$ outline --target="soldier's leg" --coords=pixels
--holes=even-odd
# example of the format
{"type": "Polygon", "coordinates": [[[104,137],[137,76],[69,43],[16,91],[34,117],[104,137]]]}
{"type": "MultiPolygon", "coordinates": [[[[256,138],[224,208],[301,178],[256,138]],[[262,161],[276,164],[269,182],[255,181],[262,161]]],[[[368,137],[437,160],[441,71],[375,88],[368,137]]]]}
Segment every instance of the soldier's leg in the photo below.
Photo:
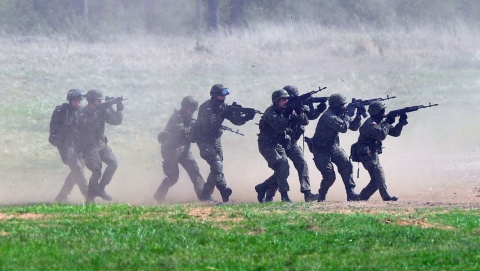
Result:
{"type": "Polygon", "coordinates": [[[395,197],[392,197],[388,194],[387,189],[383,167],[381,165],[378,158],[378,154],[373,156],[374,157],[371,161],[371,163],[368,168],[368,171],[372,179],[375,183],[381,196],[384,201],[395,201],[399,198],[395,197]]]}
{"type": "Polygon", "coordinates": [[[322,174],[322,180],[320,186],[318,198],[319,202],[326,200],[326,195],[329,189],[335,181],[336,177],[335,173],[331,159],[331,154],[326,152],[322,153],[316,152],[318,153],[314,153],[314,162],[317,168],[322,174]]]}
{"type": "Polygon", "coordinates": [[[99,152],[101,150],[98,148],[91,148],[83,151],[83,155],[86,167],[92,172],[92,174],[89,180],[88,186],[87,199],[87,203],[92,203],[98,193],[98,183],[101,177],[102,173],[102,163],[99,152]]]}
{"type": "Polygon", "coordinates": [[[218,180],[222,180],[223,165],[220,158],[215,151],[212,143],[201,141],[196,141],[199,148],[201,158],[205,160],[209,164],[210,168],[210,172],[208,176],[202,192],[202,197],[201,195],[202,200],[210,200],[218,180]]]}
{"type": "Polygon", "coordinates": [[[273,174],[272,176],[268,178],[265,182],[266,182],[267,188],[265,195],[265,202],[272,202],[277,190],[278,190],[278,185],[275,174],[274,176],[273,174]]]}
{"type": "Polygon", "coordinates": [[[191,152],[187,152],[189,153],[179,161],[182,165],[186,171],[189,176],[192,183],[194,187],[195,192],[199,200],[202,200],[202,194],[205,183],[205,182],[203,178],[200,173],[198,165],[191,152]]]}
{"type": "Polygon", "coordinates": [[[222,201],[224,202],[228,202],[230,197],[232,193],[232,189],[228,187],[223,170],[223,151],[220,138],[218,138],[214,143],[213,147],[214,147],[215,152],[219,158],[221,162],[222,166],[221,165],[222,170],[221,174],[217,174],[217,179],[216,186],[220,193],[222,197],[222,201]]]}
{"type": "Polygon", "coordinates": [[[85,175],[85,164],[81,153],[77,153],[78,162],[79,164],[75,167],[79,167],[77,173],[78,171],[78,175],[76,174],[75,182],[77,185],[81,193],[85,198],[86,199],[87,198],[88,188],[88,183],[87,179],[85,175]]]}
{"type": "Polygon", "coordinates": [[[169,189],[172,186],[177,182],[179,177],[179,174],[178,161],[167,160],[163,161],[162,165],[164,173],[166,176],[154,194],[154,199],[158,202],[156,203],[164,202],[169,189]]]}
{"type": "Polygon", "coordinates": [[[304,198],[306,202],[317,200],[318,196],[311,193],[311,189],[310,185],[308,167],[304,157],[302,149],[296,144],[293,144],[286,152],[287,155],[293,163],[298,173],[300,184],[300,191],[304,194],[304,198]]]}
{"type": "Polygon", "coordinates": [[[100,155],[101,159],[107,166],[101,178],[99,185],[99,189],[101,189],[101,191],[104,191],[106,186],[111,182],[112,178],[118,167],[118,162],[110,147],[107,145],[100,151],[100,155]]]}
{"type": "Polygon", "coordinates": [[[55,199],[55,201],[60,202],[66,202],[68,201],[68,197],[72,190],[75,183],[75,172],[73,168],[71,166],[74,161],[76,158],[73,146],[69,146],[62,148],[58,148],[58,150],[62,160],[62,162],[70,168],[70,171],[65,180],[63,185],[55,199]]]}
{"type": "Polygon", "coordinates": [[[332,154],[332,161],[337,167],[340,175],[344,184],[348,201],[358,201],[358,195],[354,192],[355,184],[353,177],[353,166],[344,150],[338,146],[334,150],[332,154]]]}

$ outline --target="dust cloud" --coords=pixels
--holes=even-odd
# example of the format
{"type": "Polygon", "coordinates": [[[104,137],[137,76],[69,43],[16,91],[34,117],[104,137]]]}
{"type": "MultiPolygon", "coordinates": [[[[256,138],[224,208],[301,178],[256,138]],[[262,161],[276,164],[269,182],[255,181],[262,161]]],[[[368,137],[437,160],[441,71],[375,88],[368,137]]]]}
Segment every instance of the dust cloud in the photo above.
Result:
{"type": "MultiPolygon", "coordinates": [[[[465,26],[455,33],[434,31],[428,27],[409,32],[404,30],[332,29],[309,25],[290,25],[284,26],[266,26],[231,34],[221,34],[201,37],[130,38],[110,43],[88,44],[60,41],[40,45],[30,44],[17,45],[6,39],[1,55],[25,56],[24,62],[6,64],[2,76],[19,95],[7,95],[7,102],[26,107],[22,100],[33,99],[33,109],[11,119],[27,126],[20,118],[41,115],[38,125],[28,129],[18,126],[5,126],[1,132],[6,139],[2,159],[4,175],[0,184],[2,205],[53,201],[69,171],[61,162],[55,149],[48,145],[48,123],[54,106],[63,102],[64,93],[71,87],[104,89],[107,95],[124,95],[130,99],[125,102],[124,123],[118,127],[106,126],[109,144],[119,161],[119,168],[107,190],[114,198],[114,203],[129,203],[139,205],[154,205],[153,194],[164,177],[161,165],[160,145],[156,141],[156,136],[185,95],[194,95],[201,103],[209,98],[208,91],[213,84],[222,83],[232,89],[227,101],[264,111],[271,103],[271,92],[288,84],[297,86],[302,94],[324,85],[328,88],[315,96],[327,96],[339,92],[349,98],[369,99],[388,95],[398,97],[387,102],[388,110],[437,102],[440,106],[409,113],[409,123],[398,138],[388,137],[385,141],[381,162],[384,167],[389,192],[405,201],[480,202],[476,188],[480,183],[480,126],[475,117],[480,113],[479,74],[480,63],[479,34],[465,26]],[[17,88],[12,87],[18,80],[10,76],[19,69],[33,70],[30,76],[40,72],[44,75],[43,99],[38,99],[20,90],[36,88],[31,77],[17,88]],[[52,67],[39,68],[37,64],[48,57],[52,67]],[[209,51],[198,51],[198,43],[209,51]],[[26,146],[16,150],[13,146],[26,146]]],[[[224,171],[227,182],[233,190],[231,202],[257,202],[254,187],[273,173],[257,149],[258,115],[253,120],[238,128],[226,121],[224,125],[240,130],[245,136],[224,132],[222,139],[224,150],[224,171]]],[[[189,202],[197,200],[186,171],[180,168],[180,179],[167,195],[168,202],[189,202]]],[[[306,149],[305,155],[309,168],[312,191],[318,190],[322,177],[313,162],[313,155],[306,149]]],[[[297,172],[290,162],[290,194],[293,201],[302,201],[297,172]]],[[[346,201],[346,196],[339,174],[327,197],[328,201],[346,201]]],[[[360,166],[360,177],[356,177],[359,164],[353,163],[357,193],[369,182],[368,173],[360,166]]],[[[350,131],[340,136],[341,146],[349,153],[350,146],[358,137],[358,132],[350,131]]],[[[209,170],[207,163],[199,157],[197,145],[193,144],[192,149],[205,181],[209,170]]],[[[72,203],[83,203],[83,199],[76,186],[69,197],[72,203]]],[[[313,120],[306,128],[306,136],[313,136],[317,120],[313,120]]],[[[217,190],[213,197],[221,200],[217,190]]],[[[372,200],[380,200],[376,193],[372,200]]]]}

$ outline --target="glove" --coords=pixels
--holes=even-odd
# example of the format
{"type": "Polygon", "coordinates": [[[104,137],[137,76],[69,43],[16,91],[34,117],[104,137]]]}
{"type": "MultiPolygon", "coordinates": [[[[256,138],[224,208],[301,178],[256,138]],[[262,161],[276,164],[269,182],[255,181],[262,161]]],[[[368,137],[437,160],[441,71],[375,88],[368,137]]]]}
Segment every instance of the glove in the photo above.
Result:
{"type": "Polygon", "coordinates": [[[324,112],[327,108],[327,107],[326,103],[321,103],[317,105],[316,110],[316,111],[320,113],[324,112]]]}
{"type": "Polygon", "coordinates": [[[355,114],[355,107],[353,106],[347,106],[346,110],[346,114],[350,117],[353,117],[355,114]]]}
{"type": "Polygon", "coordinates": [[[303,106],[297,106],[295,109],[296,114],[299,115],[303,113],[304,113],[304,111],[303,106]]]}
{"type": "Polygon", "coordinates": [[[248,112],[247,114],[246,112],[244,119],[247,121],[252,120],[254,118],[255,114],[254,112],[248,112]]]}
{"type": "Polygon", "coordinates": [[[118,111],[123,111],[124,109],[124,104],[122,102],[118,102],[116,105],[117,112],[118,111]]]}
{"type": "Polygon", "coordinates": [[[367,113],[365,106],[361,106],[357,108],[357,113],[356,111],[357,116],[361,115],[362,116],[366,115],[366,111],[367,113]]]}
{"type": "Polygon", "coordinates": [[[402,113],[400,116],[399,121],[401,124],[406,125],[408,124],[408,120],[407,122],[408,117],[406,113],[402,113]]]}
{"type": "Polygon", "coordinates": [[[387,123],[392,124],[395,122],[395,116],[391,115],[387,115],[386,120],[387,123]]]}

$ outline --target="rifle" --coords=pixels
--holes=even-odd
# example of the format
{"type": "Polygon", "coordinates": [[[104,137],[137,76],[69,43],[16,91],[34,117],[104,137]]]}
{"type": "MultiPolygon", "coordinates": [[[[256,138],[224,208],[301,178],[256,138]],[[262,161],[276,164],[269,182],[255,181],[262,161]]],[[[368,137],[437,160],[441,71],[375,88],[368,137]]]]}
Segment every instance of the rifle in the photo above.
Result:
{"type": "MultiPolygon", "coordinates": [[[[396,98],[396,96],[389,97],[388,94],[386,98],[376,98],[365,100],[358,99],[352,98],[352,102],[347,106],[347,111],[349,110],[353,110],[354,108],[358,108],[357,109],[361,107],[367,106],[376,101],[383,101],[396,98]]],[[[362,115],[365,119],[367,116],[366,112],[362,112],[362,115]]]]}
{"type": "MultiPolygon", "coordinates": [[[[233,133],[238,134],[242,136],[246,136],[244,134],[240,133],[238,129],[236,131],[229,127],[222,125],[221,124],[221,129],[224,130],[229,131],[233,133]]],[[[190,119],[196,122],[197,120],[194,118],[192,118],[190,119]]]]}
{"type": "Polygon", "coordinates": [[[328,101],[329,97],[310,97],[308,98],[302,102],[302,105],[308,105],[308,106],[314,103],[324,103],[328,101]]]}
{"type": "MultiPolygon", "coordinates": [[[[308,99],[311,98],[312,95],[321,91],[327,88],[328,87],[319,87],[318,90],[311,91],[307,93],[300,95],[301,96],[290,97],[286,105],[285,106],[285,110],[286,112],[291,113],[292,110],[297,107],[306,104],[308,99]]],[[[325,98],[323,97],[318,97],[321,98],[325,98]]]]}
{"type": "Polygon", "coordinates": [[[100,107],[107,108],[113,106],[115,104],[121,103],[123,101],[129,99],[127,98],[123,98],[123,96],[118,97],[106,96],[105,97],[105,102],[101,103],[100,106],[100,107]]]}
{"type": "Polygon", "coordinates": [[[421,105],[406,107],[402,109],[393,110],[389,112],[386,116],[386,117],[390,116],[395,117],[397,117],[405,113],[416,111],[420,109],[428,108],[431,107],[438,106],[438,104],[433,104],[429,103],[428,105],[421,105]]]}
{"type": "Polygon", "coordinates": [[[224,111],[228,114],[237,115],[243,116],[242,115],[246,116],[248,115],[253,116],[256,114],[260,114],[260,115],[264,114],[260,111],[253,108],[249,108],[243,107],[239,104],[235,102],[231,103],[233,104],[227,106],[226,111],[224,111]]]}

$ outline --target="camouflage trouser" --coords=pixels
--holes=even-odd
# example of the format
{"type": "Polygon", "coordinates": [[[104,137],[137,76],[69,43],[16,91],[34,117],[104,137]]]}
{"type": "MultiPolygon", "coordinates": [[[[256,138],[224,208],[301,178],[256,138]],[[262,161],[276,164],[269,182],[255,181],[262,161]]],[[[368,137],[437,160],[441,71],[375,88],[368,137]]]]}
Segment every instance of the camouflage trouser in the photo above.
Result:
{"type": "Polygon", "coordinates": [[[322,174],[322,179],[319,191],[319,194],[326,195],[327,191],[333,184],[336,178],[333,164],[335,164],[343,181],[346,190],[348,191],[354,188],[355,184],[353,180],[353,167],[347,155],[343,149],[340,146],[336,145],[329,151],[314,151],[314,161],[317,168],[322,174]]]}
{"type": "Polygon", "coordinates": [[[78,150],[75,149],[74,146],[69,146],[65,147],[57,147],[63,163],[70,168],[70,172],[67,176],[57,198],[66,198],[71,192],[75,184],[77,184],[83,196],[86,197],[87,195],[87,180],[84,173],[84,167],[83,160],[78,150]]]}
{"type": "Polygon", "coordinates": [[[197,144],[199,148],[201,158],[205,160],[210,166],[210,171],[203,189],[202,199],[206,199],[210,198],[213,193],[215,186],[219,190],[222,195],[227,188],[227,183],[224,176],[223,169],[223,152],[220,138],[215,138],[217,139],[199,140],[197,138],[197,144]]]}
{"type": "Polygon", "coordinates": [[[194,189],[199,199],[202,199],[202,193],[204,188],[205,182],[201,175],[199,170],[198,165],[190,151],[189,151],[184,154],[182,154],[178,160],[168,160],[169,157],[164,157],[163,166],[162,164],[163,170],[166,176],[156,192],[154,197],[159,200],[163,200],[165,197],[170,187],[172,187],[178,181],[179,177],[179,163],[184,168],[189,176],[192,183],[193,183],[194,189]]]}
{"type": "Polygon", "coordinates": [[[280,193],[284,193],[289,191],[289,186],[287,180],[289,173],[289,167],[287,157],[285,150],[282,145],[273,143],[268,141],[260,140],[259,139],[258,144],[259,150],[261,154],[267,162],[269,167],[275,171],[273,175],[271,180],[273,180],[273,176],[276,180],[280,193]]]}
{"type": "Polygon", "coordinates": [[[89,196],[96,196],[104,190],[106,186],[110,183],[116,170],[118,166],[118,162],[110,147],[105,143],[102,142],[98,144],[84,149],[83,151],[83,155],[85,162],[86,167],[92,172],[89,182],[88,187],[88,192],[89,196]],[[102,162],[108,164],[102,176],[102,162]]]}
{"type": "MultiPolygon", "coordinates": [[[[292,144],[289,148],[285,150],[287,156],[293,163],[298,173],[300,185],[300,189],[301,193],[304,193],[311,190],[309,179],[308,165],[305,160],[302,149],[296,144],[292,144]]],[[[264,186],[268,187],[266,193],[268,198],[273,198],[278,187],[276,184],[275,175],[270,176],[263,184],[264,186]]]]}
{"type": "Polygon", "coordinates": [[[387,187],[385,181],[385,177],[384,173],[383,168],[380,164],[379,158],[377,153],[373,153],[369,155],[360,155],[359,158],[360,161],[369,174],[371,179],[365,188],[364,187],[359,195],[359,200],[368,200],[378,189],[382,199],[388,199],[390,196],[387,191],[387,187]]]}

